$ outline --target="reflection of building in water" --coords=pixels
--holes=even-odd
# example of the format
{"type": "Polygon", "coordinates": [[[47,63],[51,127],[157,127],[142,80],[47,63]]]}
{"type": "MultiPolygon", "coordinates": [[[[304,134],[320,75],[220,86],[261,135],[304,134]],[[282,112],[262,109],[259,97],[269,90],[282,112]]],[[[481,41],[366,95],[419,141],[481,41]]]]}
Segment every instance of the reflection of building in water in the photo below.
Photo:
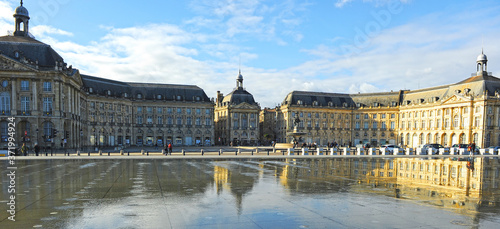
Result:
{"type": "Polygon", "coordinates": [[[238,160],[234,160],[230,161],[221,161],[217,163],[218,165],[214,166],[214,180],[216,187],[218,195],[223,191],[229,190],[234,197],[237,205],[238,214],[242,214],[242,203],[244,195],[252,190],[254,184],[257,180],[258,176],[252,168],[241,166],[238,160]]]}
{"type": "Polygon", "coordinates": [[[424,198],[435,204],[449,207],[456,206],[476,209],[477,207],[489,205],[495,205],[498,200],[500,193],[498,186],[500,179],[500,164],[498,159],[478,158],[474,159],[474,169],[470,171],[467,167],[467,161],[459,161],[447,159],[422,160],[414,158],[398,158],[396,162],[398,169],[398,173],[397,182],[401,196],[412,198],[424,198]]]}
{"type": "Polygon", "coordinates": [[[221,189],[225,189],[229,190],[229,188],[230,188],[228,184],[229,180],[229,173],[228,169],[220,166],[214,166],[214,180],[217,192],[217,194],[221,194],[219,193],[223,190],[221,189]]]}
{"type": "MultiPolygon", "coordinates": [[[[341,182],[336,185],[348,185],[354,180],[360,182],[362,181],[368,183],[375,181],[386,180],[390,181],[395,179],[396,173],[396,169],[394,165],[393,160],[380,158],[353,158],[349,159],[343,158],[338,158],[334,159],[307,159],[301,160],[291,159],[287,159],[280,175],[280,183],[286,187],[293,190],[300,191],[301,188],[305,188],[304,177],[309,181],[314,181],[323,180],[336,181],[341,182]]],[[[316,190],[320,191],[324,190],[316,190]]]]}
{"type": "Polygon", "coordinates": [[[499,201],[500,192],[498,188],[500,181],[500,159],[476,158],[474,164],[474,170],[468,170],[466,161],[460,161],[449,159],[433,159],[403,158],[393,159],[355,158],[337,158],[335,159],[306,159],[302,160],[292,159],[286,160],[279,177],[281,184],[291,191],[302,192],[322,192],[349,188],[349,191],[378,193],[382,192],[390,195],[394,195],[398,198],[404,198],[413,199],[440,206],[462,208],[477,211],[478,207],[493,206],[499,201]],[[379,188],[385,186],[385,191],[379,188]],[[326,187],[317,187],[324,184],[326,187]],[[380,187],[374,190],[373,187],[380,187]]]}

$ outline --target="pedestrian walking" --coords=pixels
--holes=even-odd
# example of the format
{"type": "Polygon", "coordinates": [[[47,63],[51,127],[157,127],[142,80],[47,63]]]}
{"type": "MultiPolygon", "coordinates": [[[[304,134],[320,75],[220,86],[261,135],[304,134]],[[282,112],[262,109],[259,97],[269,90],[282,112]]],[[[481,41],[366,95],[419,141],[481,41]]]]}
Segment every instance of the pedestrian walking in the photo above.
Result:
{"type": "Polygon", "coordinates": [[[21,148],[21,155],[26,156],[27,156],[28,149],[25,143],[24,142],[21,148]]]}
{"type": "Polygon", "coordinates": [[[168,145],[168,152],[171,156],[172,150],[172,145],[170,142],[168,145]]]}
{"type": "Polygon", "coordinates": [[[37,156],[39,156],[40,148],[38,144],[35,144],[34,149],[36,157],[37,156]]]}

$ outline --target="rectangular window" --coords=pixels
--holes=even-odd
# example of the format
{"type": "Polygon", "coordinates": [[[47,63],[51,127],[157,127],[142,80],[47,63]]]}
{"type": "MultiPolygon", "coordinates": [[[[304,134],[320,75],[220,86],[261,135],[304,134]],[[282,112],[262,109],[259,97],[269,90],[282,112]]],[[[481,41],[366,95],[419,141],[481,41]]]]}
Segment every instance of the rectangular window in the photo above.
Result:
{"type": "Polygon", "coordinates": [[[187,108],[186,111],[187,114],[190,115],[191,115],[191,108],[187,108]]]}
{"type": "Polygon", "coordinates": [[[201,109],[197,108],[199,109],[196,109],[196,114],[199,115],[201,114],[201,109]]]}
{"type": "Polygon", "coordinates": [[[29,91],[30,87],[29,89],[29,81],[21,81],[21,91],[29,91]]]}
{"type": "Polygon", "coordinates": [[[177,114],[181,114],[182,112],[182,108],[177,108],[177,114]]]}
{"type": "Polygon", "coordinates": [[[51,92],[52,90],[52,83],[50,82],[44,82],[43,85],[43,91],[46,92],[51,92]]]}
{"type": "Polygon", "coordinates": [[[195,125],[200,126],[201,124],[201,119],[200,118],[196,118],[195,125]]]}
{"type": "Polygon", "coordinates": [[[30,97],[28,97],[22,96],[21,99],[21,112],[26,113],[30,111],[30,97]]]}
{"type": "Polygon", "coordinates": [[[163,120],[162,116],[158,116],[157,119],[157,124],[162,125],[163,124],[163,120]]]}
{"type": "Polygon", "coordinates": [[[168,114],[172,114],[172,108],[167,108],[167,112],[168,114]]]}
{"type": "Polygon", "coordinates": [[[372,124],[372,128],[375,129],[379,128],[378,127],[378,123],[377,122],[373,122],[372,124]]]}
{"type": "Polygon", "coordinates": [[[148,114],[152,114],[153,112],[153,108],[151,107],[147,107],[147,112],[148,114]]]}
{"type": "Polygon", "coordinates": [[[137,108],[137,113],[142,113],[142,107],[140,106],[138,107],[137,108]]]}
{"type": "Polygon", "coordinates": [[[210,109],[206,109],[205,112],[206,115],[210,115],[210,109]]]}
{"type": "Polygon", "coordinates": [[[192,124],[192,118],[191,117],[187,117],[187,123],[185,123],[189,126],[193,125],[192,124]]]}
{"type": "Polygon", "coordinates": [[[142,123],[143,125],[143,117],[141,116],[137,116],[137,124],[141,125],[142,123]]]}
{"type": "Polygon", "coordinates": [[[153,120],[152,116],[147,116],[147,124],[152,124],[153,123],[152,118],[153,120]]]}
{"type": "Polygon", "coordinates": [[[182,125],[182,118],[181,117],[177,117],[177,125],[182,125]]]}
{"type": "Polygon", "coordinates": [[[211,126],[211,119],[210,118],[206,118],[206,121],[205,125],[207,126],[211,126]]]}
{"type": "Polygon", "coordinates": [[[162,114],[163,112],[163,108],[159,107],[157,107],[157,114],[162,114]]]}
{"type": "Polygon", "coordinates": [[[384,120],[381,124],[381,128],[384,129],[386,129],[387,128],[386,123],[384,120]]]}
{"type": "Polygon", "coordinates": [[[53,98],[51,97],[44,97],[43,100],[43,109],[44,115],[48,116],[52,115],[52,110],[53,98]]]}

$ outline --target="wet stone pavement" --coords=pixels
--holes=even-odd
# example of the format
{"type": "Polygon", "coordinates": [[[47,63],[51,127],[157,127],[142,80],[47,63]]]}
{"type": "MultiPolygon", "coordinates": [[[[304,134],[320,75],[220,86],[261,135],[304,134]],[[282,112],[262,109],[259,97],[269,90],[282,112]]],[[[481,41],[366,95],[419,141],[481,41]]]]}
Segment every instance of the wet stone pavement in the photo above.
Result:
{"type": "MultiPolygon", "coordinates": [[[[17,160],[16,193],[16,222],[9,221],[7,210],[9,178],[4,170],[1,177],[0,228],[500,228],[500,211],[495,202],[485,207],[474,205],[470,209],[466,203],[459,208],[451,208],[444,204],[435,204],[451,201],[440,195],[429,199],[425,197],[401,198],[396,193],[395,179],[367,179],[364,174],[337,175],[347,168],[337,166],[324,167],[320,165],[333,164],[333,159],[229,159],[225,160],[209,159],[133,159],[127,160],[63,159],[57,160],[17,160]]],[[[0,161],[1,168],[8,168],[7,161],[0,161]]]]}

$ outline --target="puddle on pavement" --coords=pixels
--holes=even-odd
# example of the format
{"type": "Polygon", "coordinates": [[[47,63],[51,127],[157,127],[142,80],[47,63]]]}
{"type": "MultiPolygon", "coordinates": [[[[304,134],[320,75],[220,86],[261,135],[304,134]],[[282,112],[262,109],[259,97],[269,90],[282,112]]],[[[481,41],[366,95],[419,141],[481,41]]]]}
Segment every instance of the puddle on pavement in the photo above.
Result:
{"type": "MultiPolygon", "coordinates": [[[[466,173],[465,164],[458,161],[438,159],[434,160],[404,159],[339,158],[325,159],[242,159],[222,160],[200,159],[169,160],[161,159],[157,161],[142,159],[119,160],[18,160],[18,174],[24,174],[17,178],[17,215],[20,220],[29,220],[34,228],[41,227],[162,227],[167,224],[176,227],[222,227],[230,225],[238,226],[313,228],[329,225],[333,227],[361,227],[397,225],[405,225],[409,222],[416,226],[487,225],[497,225],[500,220],[498,181],[499,160],[477,160],[475,172],[469,174],[469,186],[463,183],[466,173]],[[481,171],[490,171],[483,175],[493,177],[480,185],[481,171]],[[439,172],[439,179],[434,171],[436,165],[447,170],[439,172]],[[33,210],[38,213],[29,215],[33,210]]],[[[15,226],[15,222],[9,222],[6,211],[0,211],[0,228],[15,226]]],[[[8,193],[8,176],[2,176],[2,194],[8,193]]],[[[6,167],[5,161],[0,161],[0,166],[6,167]]],[[[6,201],[0,200],[5,207],[6,201]]]]}

